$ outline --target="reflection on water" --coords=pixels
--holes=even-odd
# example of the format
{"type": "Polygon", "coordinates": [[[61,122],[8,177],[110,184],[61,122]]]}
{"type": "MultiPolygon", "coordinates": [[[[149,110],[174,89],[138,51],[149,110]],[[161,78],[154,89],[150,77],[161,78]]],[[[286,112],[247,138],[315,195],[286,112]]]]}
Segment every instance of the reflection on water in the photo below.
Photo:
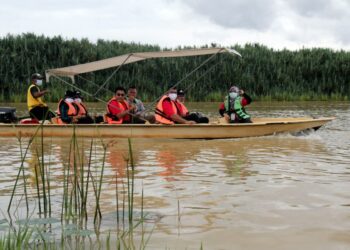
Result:
{"type": "MultiPolygon", "coordinates": [[[[136,173],[136,203],[139,207],[142,188],[144,192],[144,209],[154,216],[155,227],[149,245],[150,249],[199,249],[202,242],[205,249],[342,249],[350,248],[349,190],[350,170],[349,150],[350,146],[350,113],[348,103],[307,103],[302,105],[303,110],[293,104],[284,103],[272,104],[265,104],[249,107],[252,115],[277,116],[291,116],[313,114],[317,116],[337,116],[336,120],[328,124],[317,132],[304,136],[283,135],[254,138],[226,140],[168,140],[136,139],[132,141],[136,173]]],[[[92,165],[98,170],[103,158],[103,145],[107,146],[105,178],[102,189],[102,212],[106,214],[105,221],[101,224],[107,228],[111,225],[107,222],[116,211],[115,191],[116,185],[123,186],[122,181],[115,182],[126,178],[126,162],[128,158],[128,141],[123,139],[95,142],[93,150],[92,165]]],[[[5,210],[14,180],[21,162],[21,152],[17,138],[0,138],[0,153],[2,174],[0,178],[1,210],[5,210]]],[[[69,139],[45,139],[45,156],[49,163],[54,194],[60,195],[62,187],[62,169],[65,164],[70,164],[74,155],[69,155],[69,139]]],[[[29,182],[34,190],[35,180],[35,168],[38,164],[37,148],[33,144],[29,149],[25,164],[29,182]]],[[[86,163],[89,159],[90,139],[79,140],[79,161],[86,163]]],[[[206,113],[214,118],[216,110],[208,108],[206,113]]],[[[24,141],[22,155],[26,145],[24,141]]]]}

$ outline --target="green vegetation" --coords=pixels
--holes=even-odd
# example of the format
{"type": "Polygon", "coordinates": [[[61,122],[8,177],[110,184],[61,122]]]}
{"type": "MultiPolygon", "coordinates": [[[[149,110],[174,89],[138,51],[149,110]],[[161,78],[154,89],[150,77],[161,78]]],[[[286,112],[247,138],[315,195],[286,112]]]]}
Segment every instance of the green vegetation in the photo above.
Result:
{"type": "Polygon", "coordinates": [[[102,184],[106,185],[105,177],[105,160],[108,147],[102,140],[99,144],[92,138],[88,149],[84,148],[84,143],[74,135],[70,141],[67,159],[63,159],[62,180],[61,185],[52,191],[51,182],[53,178],[50,168],[51,163],[47,153],[52,151],[51,144],[45,143],[42,134],[44,126],[38,126],[35,136],[29,139],[28,144],[23,148],[24,141],[19,136],[18,140],[21,151],[21,162],[10,199],[7,211],[7,217],[3,212],[3,217],[0,221],[0,249],[99,249],[103,248],[110,249],[145,249],[152,233],[152,229],[146,229],[148,214],[144,212],[143,201],[143,188],[141,192],[141,203],[139,211],[135,210],[134,200],[135,196],[135,168],[131,143],[129,139],[129,152],[125,158],[127,177],[115,176],[115,186],[116,194],[115,199],[116,207],[114,228],[101,228],[101,223],[103,216],[101,202],[102,184]],[[103,153],[102,158],[93,155],[97,147],[102,147],[103,153]],[[31,186],[28,180],[32,171],[35,172],[35,185],[31,186]],[[28,160],[29,150],[34,160],[32,165],[25,164],[28,160]],[[87,159],[83,155],[88,155],[87,159]],[[20,204],[25,202],[25,206],[20,204]],[[138,239],[134,239],[135,234],[138,239]]]}
{"type": "MultiPolygon", "coordinates": [[[[350,52],[316,48],[296,51],[283,50],[277,51],[258,44],[248,44],[243,47],[237,45],[231,46],[243,55],[242,59],[226,54],[221,54],[216,57],[181,84],[182,88],[188,89],[188,99],[195,101],[220,101],[230,85],[234,84],[243,87],[254,99],[267,100],[348,100],[350,96],[350,52]]],[[[51,38],[29,34],[23,34],[18,36],[8,35],[0,39],[0,100],[18,102],[26,100],[26,94],[30,75],[34,72],[43,73],[48,69],[84,63],[132,52],[151,51],[161,50],[159,46],[99,40],[95,43],[91,43],[87,39],[77,40],[66,40],[59,36],[51,38]]],[[[98,97],[107,101],[110,97],[112,92],[117,85],[129,86],[136,85],[143,100],[152,102],[168,88],[180,80],[210,56],[199,57],[149,60],[123,66],[111,79],[106,86],[107,90],[100,92],[98,97]]],[[[109,69],[104,71],[87,74],[77,78],[77,86],[92,94],[99,88],[88,80],[100,85],[116,70],[109,69]]],[[[47,97],[48,101],[57,101],[69,87],[63,83],[53,79],[47,86],[52,93],[47,97]]],[[[186,49],[190,47],[182,48],[177,49],[186,49]]]]}

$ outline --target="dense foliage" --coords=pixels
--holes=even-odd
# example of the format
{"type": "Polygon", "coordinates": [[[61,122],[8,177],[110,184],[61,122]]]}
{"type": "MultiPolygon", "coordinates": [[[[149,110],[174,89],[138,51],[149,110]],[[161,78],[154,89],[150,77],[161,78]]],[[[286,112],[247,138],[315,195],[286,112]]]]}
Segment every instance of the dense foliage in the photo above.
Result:
{"type": "MultiPolygon", "coordinates": [[[[237,45],[231,46],[242,54],[244,58],[234,57],[227,53],[218,55],[181,83],[180,87],[187,89],[188,97],[196,101],[220,100],[231,84],[241,86],[256,99],[289,100],[347,100],[350,96],[350,52],[316,48],[296,51],[283,50],[277,51],[258,44],[248,44],[243,47],[237,45]]],[[[43,74],[48,69],[84,63],[132,52],[151,51],[161,50],[159,46],[99,40],[95,43],[91,43],[87,39],[77,40],[66,40],[59,36],[51,38],[29,34],[16,35],[10,35],[0,38],[0,101],[25,101],[30,75],[34,72],[39,72],[43,74]]],[[[84,75],[76,78],[77,87],[93,93],[112,75],[106,86],[107,90],[100,91],[97,96],[102,99],[107,100],[116,86],[121,85],[127,87],[131,85],[137,86],[140,96],[147,101],[153,101],[169,87],[182,79],[210,56],[199,56],[201,57],[156,59],[149,60],[123,66],[113,76],[114,68],[84,75]]],[[[54,79],[45,85],[52,93],[45,98],[56,102],[70,86],[54,79]]],[[[214,43],[203,47],[214,47],[214,43]]],[[[180,48],[176,49],[186,49],[190,47],[180,48]]],[[[89,97],[90,101],[95,98],[89,97]]]]}

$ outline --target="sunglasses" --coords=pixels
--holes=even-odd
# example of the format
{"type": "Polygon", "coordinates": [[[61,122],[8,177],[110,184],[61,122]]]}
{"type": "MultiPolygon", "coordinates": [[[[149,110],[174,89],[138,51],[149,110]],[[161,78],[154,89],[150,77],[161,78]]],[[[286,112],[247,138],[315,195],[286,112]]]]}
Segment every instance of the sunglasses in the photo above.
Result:
{"type": "Polygon", "coordinates": [[[117,93],[116,96],[125,96],[125,94],[123,94],[117,93]]]}

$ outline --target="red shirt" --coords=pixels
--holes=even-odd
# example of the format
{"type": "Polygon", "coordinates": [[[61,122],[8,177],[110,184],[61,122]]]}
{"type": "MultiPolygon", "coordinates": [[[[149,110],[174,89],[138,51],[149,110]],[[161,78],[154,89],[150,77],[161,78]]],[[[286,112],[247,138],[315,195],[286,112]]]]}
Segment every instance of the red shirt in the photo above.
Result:
{"type": "Polygon", "coordinates": [[[171,101],[170,101],[166,99],[165,99],[162,104],[163,110],[163,111],[169,118],[173,115],[176,114],[176,111],[174,111],[172,106],[171,101]]]}
{"type": "MultiPolygon", "coordinates": [[[[117,115],[121,113],[126,110],[128,110],[128,107],[125,102],[118,102],[118,101],[114,99],[108,105],[108,109],[110,113],[111,114],[116,116],[117,115]],[[122,105],[124,108],[124,110],[120,109],[118,103],[122,105]]],[[[123,118],[123,122],[130,122],[131,120],[131,119],[130,115],[126,114],[123,118]]]]}

